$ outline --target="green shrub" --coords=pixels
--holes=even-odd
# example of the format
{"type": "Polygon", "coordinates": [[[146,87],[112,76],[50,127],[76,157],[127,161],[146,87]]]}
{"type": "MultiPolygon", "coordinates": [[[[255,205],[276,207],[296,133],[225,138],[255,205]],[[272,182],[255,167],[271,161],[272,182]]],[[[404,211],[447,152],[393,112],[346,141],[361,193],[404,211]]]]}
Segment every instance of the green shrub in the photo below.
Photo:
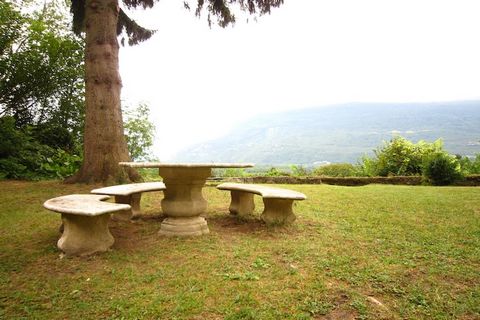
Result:
{"type": "Polygon", "coordinates": [[[454,183],[462,178],[461,168],[459,160],[454,156],[450,155],[445,152],[437,152],[428,156],[425,160],[423,166],[423,175],[426,180],[430,183],[434,185],[448,185],[454,183]]]}
{"type": "Polygon", "coordinates": [[[4,158],[0,159],[0,180],[7,179],[20,179],[25,178],[28,173],[27,167],[23,165],[18,163],[18,159],[11,157],[7,158],[4,158]]]}
{"type": "Polygon", "coordinates": [[[301,165],[290,165],[291,174],[297,177],[308,176],[310,172],[309,171],[308,169],[301,165]]]}
{"type": "Polygon", "coordinates": [[[245,177],[249,175],[245,170],[244,168],[227,168],[225,169],[213,169],[213,176],[216,177],[224,177],[222,178],[229,177],[245,177]]]}
{"type": "Polygon", "coordinates": [[[422,166],[425,159],[430,155],[437,152],[443,152],[443,144],[440,139],[432,143],[421,141],[415,144],[402,137],[396,137],[384,144],[382,148],[375,150],[375,158],[364,157],[362,166],[364,171],[370,176],[397,176],[422,175],[422,166]]]}
{"type": "Polygon", "coordinates": [[[335,163],[333,164],[324,165],[319,167],[314,170],[314,174],[318,176],[343,177],[347,177],[358,176],[360,175],[360,169],[356,166],[352,164],[348,163],[335,163]]]}
{"type": "Polygon", "coordinates": [[[267,171],[265,172],[264,176],[272,177],[279,176],[289,176],[290,174],[286,172],[280,170],[274,167],[272,167],[267,171]]]}
{"type": "Polygon", "coordinates": [[[378,160],[367,156],[363,156],[361,160],[359,166],[359,174],[360,176],[364,176],[371,177],[378,176],[378,160]]]}
{"type": "Polygon", "coordinates": [[[477,154],[474,160],[473,160],[471,165],[469,174],[480,174],[480,153],[478,154],[477,154]]]}
{"type": "Polygon", "coordinates": [[[75,147],[75,140],[74,133],[68,129],[58,124],[52,123],[42,123],[34,126],[31,131],[32,138],[39,142],[39,143],[56,149],[73,150],[75,147]]]}
{"type": "Polygon", "coordinates": [[[15,119],[9,115],[4,117],[0,118],[0,158],[7,158],[14,155],[18,153],[18,148],[26,143],[27,137],[20,131],[16,129],[15,124],[15,119]]]}
{"type": "Polygon", "coordinates": [[[16,179],[35,180],[53,178],[64,178],[75,173],[80,167],[82,158],[77,155],[68,153],[61,149],[55,149],[34,142],[30,142],[23,148],[19,150],[18,155],[0,159],[0,178],[5,179],[16,179]]]}
{"type": "Polygon", "coordinates": [[[480,174],[480,154],[477,154],[473,160],[471,158],[467,157],[457,156],[459,160],[463,174],[466,175],[480,174]]]}
{"type": "Polygon", "coordinates": [[[55,148],[41,143],[36,135],[37,131],[35,126],[28,126],[22,129],[15,128],[15,122],[13,118],[7,116],[0,119],[0,133],[2,137],[0,141],[0,179],[18,179],[35,180],[47,178],[63,178],[73,174],[80,166],[82,158],[72,151],[71,153],[59,148],[55,148]]]}
{"type": "Polygon", "coordinates": [[[65,178],[72,175],[77,171],[78,171],[81,165],[82,159],[80,156],[74,154],[70,154],[61,149],[56,149],[51,151],[51,157],[41,156],[41,163],[39,173],[39,175],[43,177],[58,178],[65,178]]]}

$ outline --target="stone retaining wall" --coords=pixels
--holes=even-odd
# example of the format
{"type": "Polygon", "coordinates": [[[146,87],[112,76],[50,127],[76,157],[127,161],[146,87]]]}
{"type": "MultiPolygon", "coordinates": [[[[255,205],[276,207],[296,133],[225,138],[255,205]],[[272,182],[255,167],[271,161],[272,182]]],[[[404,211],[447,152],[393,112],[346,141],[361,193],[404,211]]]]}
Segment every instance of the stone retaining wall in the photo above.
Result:
{"type": "MultiPolygon", "coordinates": [[[[404,185],[422,185],[422,177],[418,176],[406,176],[384,177],[293,177],[289,176],[271,177],[258,176],[256,177],[239,177],[235,178],[213,179],[211,180],[245,183],[276,184],[326,184],[348,186],[360,186],[370,184],[381,184],[404,185]]],[[[480,186],[480,175],[473,175],[465,177],[465,180],[456,183],[457,186],[480,186]]]]}

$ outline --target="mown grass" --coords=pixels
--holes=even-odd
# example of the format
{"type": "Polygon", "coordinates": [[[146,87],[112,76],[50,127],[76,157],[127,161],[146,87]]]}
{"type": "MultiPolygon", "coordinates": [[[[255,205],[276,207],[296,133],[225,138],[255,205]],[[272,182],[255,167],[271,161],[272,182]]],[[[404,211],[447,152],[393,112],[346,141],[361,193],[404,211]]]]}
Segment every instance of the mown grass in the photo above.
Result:
{"type": "Polygon", "coordinates": [[[258,220],[263,204],[257,199],[256,216],[241,220],[228,215],[229,194],[209,186],[203,190],[209,202],[208,219],[211,233],[206,236],[191,238],[167,238],[158,236],[161,193],[146,194],[142,203],[146,216],[136,223],[111,222],[111,231],[117,241],[110,252],[85,258],[62,258],[56,247],[60,217],[42,208],[43,200],[64,194],[89,192],[92,186],[68,185],[57,182],[7,182],[0,182],[1,205],[0,214],[0,318],[11,319],[338,319],[480,319],[480,188],[370,185],[362,187],[345,187],[322,185],[284,185],[306,194],[309,199],[296,205],[297,221],[289,227],[267,227],[258,220]]]}

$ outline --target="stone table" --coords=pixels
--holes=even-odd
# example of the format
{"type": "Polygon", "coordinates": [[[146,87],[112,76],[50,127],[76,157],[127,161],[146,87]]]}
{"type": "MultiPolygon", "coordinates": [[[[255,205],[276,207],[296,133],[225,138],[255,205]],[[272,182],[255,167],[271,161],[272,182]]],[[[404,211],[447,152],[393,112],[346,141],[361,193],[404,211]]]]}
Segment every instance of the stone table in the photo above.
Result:
{"type": "Polygon", "coordinates": [[[207,202],[203,197],[202,190],[205,185],[207,178],[211,176],[212,168],[242,168],[253,167],[254,165],[250,163],[172,163],[150,162],[120,162],[119,165],[136,168],[158,168],[160,177],[161,176],[166,187],[161,205],[163,212],[167,217],[162,223],[158,234],[172,236],[192,236],[208,234],[209,230],[206,220],[201,215],[206,212],[207,206],[207,202]]]}

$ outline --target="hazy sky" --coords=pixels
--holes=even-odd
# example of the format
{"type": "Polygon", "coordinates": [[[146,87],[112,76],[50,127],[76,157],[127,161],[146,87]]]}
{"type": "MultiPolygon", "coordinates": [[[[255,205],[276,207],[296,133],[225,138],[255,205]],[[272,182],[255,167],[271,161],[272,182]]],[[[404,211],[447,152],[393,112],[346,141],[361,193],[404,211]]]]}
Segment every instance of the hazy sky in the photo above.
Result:
{"type": "Polygon", "coordinates": [[[134,105],[142,101],[147,102],[150,106],[157,133],[154,152],[162,160],[167,160],[177,151],[191,144],[225,134],[235,123],[259,113],[345,102],[391,102],[460,100],[480,98],[480,0],[286,0],[284,5],[256,22],[245,23],[241,17],[233,28],[208,27],[206,19],[197,19],[193,13],[185,10],[181,0],[161,0],[153,9],[133,11],[133,15],[140,24],[159,30],[152,39],[138,46],[121,49],[120,62],[123,85],[122,95],[126,103],[134,105]]]}

